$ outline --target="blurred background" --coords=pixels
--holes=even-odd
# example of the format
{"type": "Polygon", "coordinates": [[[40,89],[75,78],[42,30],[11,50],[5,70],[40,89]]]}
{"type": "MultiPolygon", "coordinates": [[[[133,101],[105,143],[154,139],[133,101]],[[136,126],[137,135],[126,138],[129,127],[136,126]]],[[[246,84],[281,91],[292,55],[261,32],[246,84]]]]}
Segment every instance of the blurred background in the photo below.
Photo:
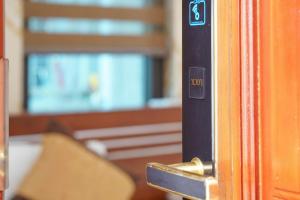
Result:
{"type": "Polygon", "coordinates": [[[9,176],[10,186],[5,199],[40,199],[44,200],[67,199],[174,199],[176,198],[152,189],[146,185],[144,170],[147,162],[175,163],[181,161],[181,86],[182,38],[181,1],[177,0],[5,0],[5,51],[10,64],[9,75],[10,151],[9,176]],[[108,174],[113,178],[107,180],[103,177],[108,174]],[[119,191],[124,195],[116,196],[115,190],[119,191]]]}

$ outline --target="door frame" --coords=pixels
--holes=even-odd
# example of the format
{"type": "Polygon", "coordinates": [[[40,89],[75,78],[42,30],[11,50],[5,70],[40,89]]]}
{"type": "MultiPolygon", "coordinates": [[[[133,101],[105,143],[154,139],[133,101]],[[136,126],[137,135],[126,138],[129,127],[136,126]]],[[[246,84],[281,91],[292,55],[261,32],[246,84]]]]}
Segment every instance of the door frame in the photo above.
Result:
{"type": "Polygon", "coordinates": [[[219,184],[226,184],[231,183],[232,187],[219,186],[219,196],[225,199],[235,199],[256,200],[261,199],[260,176],[260,150],[259,111],[259,91],[260,87],[259,66],[259,32],[260,0],[230,0],[225,2],[219,1],[218,10],[218,42],[218,51],[217,60],[219,70],[218,75],[218,108],[217,113],[220,113],[218,117],[218,127],[219,169],[220,179],[219,184]]]}
{"type": "Polygon", "coordinates": [[[259,139],[258,135],[259,121],[257,116],[259,116],[259,112],[258,108],[259,104],[258,98],[259,98],[259,88],[258,60],[259,56],[258,39],[258,25],[257,27],[259,12],[259,0],[241,0],[240,8],[241,12],[240,16],[241,22],[240,29],[241,39],[240,43],[241,47],[241,124],[242,144],[241,148],[242,156],[242,181],[243,199],[248,199],[253,200],[260,199],[259,184],[259,178],[258,151],[259,139]]]}
{"type": "Polygon", "coordinates": [[[242,154],[241,147],[242,143],[241,126],[241,80],[241,50],[240,46],[241,42],[240,21],[240,0],[229,0],[227,1],[217,1],[215,14],[216,24],[215,33],[217,34],[215,37],[215,51],[216,79],[216,84],[215,94],[217,95],[215,104],[216,106],[216,142],[215,147],[217,147],[216,163],[218,186],[218,197],[222,197],[222,199],[229,199],[238,200],[242,199],[243,194],[242,185],[242,154]]]}

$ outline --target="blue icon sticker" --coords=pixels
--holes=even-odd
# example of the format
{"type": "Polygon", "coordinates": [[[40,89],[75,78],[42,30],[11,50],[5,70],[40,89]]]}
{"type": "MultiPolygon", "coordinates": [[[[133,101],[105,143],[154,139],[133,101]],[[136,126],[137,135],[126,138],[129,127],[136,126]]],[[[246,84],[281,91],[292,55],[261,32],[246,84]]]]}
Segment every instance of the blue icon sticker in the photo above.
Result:
{"type": "Polygon", "coordinates": [[[190,2],[189,7],[189,22],[190,26],[204,26],[206,23],[206,0],[194,0],[190,2]]]}

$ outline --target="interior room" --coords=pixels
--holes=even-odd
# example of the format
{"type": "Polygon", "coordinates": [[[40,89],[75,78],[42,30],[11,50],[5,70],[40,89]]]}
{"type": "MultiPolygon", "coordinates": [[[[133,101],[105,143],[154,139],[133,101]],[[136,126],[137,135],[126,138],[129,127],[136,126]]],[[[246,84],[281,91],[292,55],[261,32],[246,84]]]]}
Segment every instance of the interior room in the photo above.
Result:
{"type": "Polygon", "coordinates": [[[300,0],[47,0],[0,0],[0,200],[212,200],[300,200],[300,0]]]}
{"type": "Polygon", "coordinates": [[[66,195],[65,199],[172,199],[172,196],[148,187],[145,180],[145,165],[150,162],[160,162],[175,163],[181,160],[181,93],[182,32],[181,1],[165,0],[5,0],[5,46],[6,56],[9,60],[9,114],[10,118],[9,163],[9,188],[4,199],[19,199],[44,193],[43,199],[57,199],[57,195],[66,195]],[[107,174],[116,180],[105,181],[106,179],[91,180],[92,176],[101,177],[107,174]],[[75,193],[87,192],[86,197],[75,193]],[[96,166],[99,161],[99,168],[92,168],[88,165],[96,166]],[[124,195],[115,194],[111,191],[118,191],[124,195]],[[61,194],[60,187],[66,188],[61,194]],[[86,184],[88,180],[95,183],[86,184]]]}

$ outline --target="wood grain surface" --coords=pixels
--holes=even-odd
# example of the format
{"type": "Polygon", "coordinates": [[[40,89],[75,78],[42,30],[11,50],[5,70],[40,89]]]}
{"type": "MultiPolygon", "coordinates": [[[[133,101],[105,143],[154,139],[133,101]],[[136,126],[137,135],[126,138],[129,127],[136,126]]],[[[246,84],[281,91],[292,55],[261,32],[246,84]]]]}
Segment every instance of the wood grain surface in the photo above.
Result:
{"type": "Polygon", "coordinates": [[[241,113],[241,100],[240,89],[241,85],[240,68],[240,23],[239,18],[240,8],[239,1],[235,0],[230,0],[226,1],[218,1],[217,10],[217,34],[217,41],[216,45],[217,51],[216,61],[217,69],[217,111],[216,109],[217,131],[216,143],[217,151],[217,171],[219,194],[219,199],[238,200],[242,199],[241,180],[241,125],[240,121],[241,113]]]}
{"type": "Polygon", "coordinates": [[[260,59],[258,63],[260,67],[259,76],[260,74],[260,117],[260,144],[261,190],[261,199],[279,199],[300,200],[300,101],[300,59],[299,55],[300,49],[300,1],[296,0],[281,1],[281,0],[260,1],[260,21],[259,28],[260,40],[259,44],[260,54],[260,59]]]}

